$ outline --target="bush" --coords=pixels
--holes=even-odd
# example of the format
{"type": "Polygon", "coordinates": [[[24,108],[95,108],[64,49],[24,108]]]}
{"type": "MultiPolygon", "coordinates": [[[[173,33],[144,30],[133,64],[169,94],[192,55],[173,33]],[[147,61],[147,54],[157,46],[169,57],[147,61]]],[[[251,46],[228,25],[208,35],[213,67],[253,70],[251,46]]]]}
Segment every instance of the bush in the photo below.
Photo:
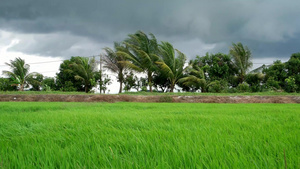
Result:
{"type": "Polygon", "coordinates": [[[288,92],[296,92],[297,90],[297,86],[295,82],[295,78],[291,77],[289,77],[285,79],[285,91],[288,92]]]}
{"type": "Polygon", "coordinates": [[[267,89],[276,90],[280,89],[280,86],[278,81],[274,80],[274,77],[269,77],[271,78],[267,78],[269,79],[267,80],[265,85],[267,89]]]}
{"type": "Polygon", "coordinates": [[[223,89],[221,85],[220,81],[216,81],[218,80],[214,81],[210,83],[209,82],[208,88],[208,92],[213,93],[220,93],[222,90],[223,89]]]}
{"type": "Polygon", "coordinates": [[[60,91],[68,91],[68,92],[72,91],[76,91],[78,90],[74,87],[72,82],[70,81],[66,81],[64,87],[60,88],[60,91]]]}
{"type": "Polygon", "coordinates": [[[230,93],[237,93],[238,92],[236,88],[230,87],[232,88],[227,89],[227,92],[230,93]]]}
{"type": "Polygon", "coordinates": [[[146,86],[142,86],[141,89],[141,91],[147,91],[147,87],[146,86]]]}
{"type": "Polygon", "coordinates": [[[15,91],[17,90],[17,86],[12,86],[11,83],[12,85],[12,80],[9,78],[0,78],[0,91],[15,91]]]}
{"type": "Polygon", "coordinates": [[[207,88],[208,92],[215,93],[227,93],[228,91],[227,92],[228,88],[228,82],[225,80],[219,80],[221,81],[216,80],[208,84],[207,88]]]}
{"type": "Polygon", "coordinates": [[[238,92],[249,92],[250,91],[249,84],[245,82],[244,83],[240,83],[237,88],[238,92]]]}
{"type": "Polygon", "coordinates": [[[50,87],[51,86],[49,86],[45,84],[44,86],[43,84],[42,91],[52,91],[50,87]]]}
{"type": "Polygon", "coordinates": [[[251,92],[257,92],[261,91],[261,84],[264,78],[264,75],[260,73],[250,73],[252,74],[248,74],[246,75],[246,79],[245,81],[249,84],[251,92]]]}

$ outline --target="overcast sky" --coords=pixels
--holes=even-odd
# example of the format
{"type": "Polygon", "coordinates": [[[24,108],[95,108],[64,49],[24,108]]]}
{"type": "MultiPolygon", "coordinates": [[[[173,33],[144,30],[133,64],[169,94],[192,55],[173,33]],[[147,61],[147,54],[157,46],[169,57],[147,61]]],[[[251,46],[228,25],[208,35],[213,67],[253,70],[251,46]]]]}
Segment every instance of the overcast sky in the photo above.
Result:
{"type": "MultiPolygon", "coordinates": [[[[27,63],[62,60],[75,56],[88,56],[101,54],[103,47],[112,47],[114,41],[122,41],[130,34],[135,33],[138,29],[148,33],[153,33],[159,41],[169,41],[178,49],[187,55],[188,59],[193,59],[197,55],[203,56],[206,52],[215,53],[219,52],[228,53],[231,43],[241,42],[252,50],[254,66],[264,63],[269,64],[278,58],[285,62],[292,53],[300,52],[300,0],[294,0],[167,0],[1,0],[0,7],[0,65],[17,57],[25,59],[27,63]]],[[[31,66],[32,70],[42,72],[52,77],[61,62],[54,62],[46,64],[36,64],[31,66]]],[[[6,68],[0,66],[0,71],[6,68]]]]}

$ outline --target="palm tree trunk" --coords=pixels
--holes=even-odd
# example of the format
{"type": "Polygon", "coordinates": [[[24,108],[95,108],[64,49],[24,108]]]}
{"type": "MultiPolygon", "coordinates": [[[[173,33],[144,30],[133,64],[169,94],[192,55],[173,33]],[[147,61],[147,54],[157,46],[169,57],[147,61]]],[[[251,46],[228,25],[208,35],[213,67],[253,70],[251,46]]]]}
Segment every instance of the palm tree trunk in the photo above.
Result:
{"type": "Polygon", "coordinates": [[[119,69],[119,72],[118,77],[120,85],[119,92],[120,93],[122,93],[122,86],[124,78],[123,75],[123,69],[119,69]]]}
{"type": "Polygon", "coordinates": [[[85,93],[88,93],[88,86],[89,85],[85,84],[85,93]]]}
{"type": "Polygon", "coordinates": [[[173,82],[170,87],[170,92],[173,93],[174,91],[175,84],[173,82]]]}
{"type": "Polygon", "coordinates": [[[120,83],[119,94],[122,93],[122,83],[124,82],[120,81],[120,83]]]}
{"type": "Polygon", "coordinates": [[[148,83],[150,91],[151,93],[152,91],[152,72],[150,71],[148,71],[148,83]]]}
{"type": "Polygon", "coordinates": [[[20,84],[19,92],[20,91],[24,91],[24,84],[20,84]]]}
{"type": "Polygon", "coordinates": [[[173,93],[174,88],[175,87],[171,86],[170,93],[173,93]]]}

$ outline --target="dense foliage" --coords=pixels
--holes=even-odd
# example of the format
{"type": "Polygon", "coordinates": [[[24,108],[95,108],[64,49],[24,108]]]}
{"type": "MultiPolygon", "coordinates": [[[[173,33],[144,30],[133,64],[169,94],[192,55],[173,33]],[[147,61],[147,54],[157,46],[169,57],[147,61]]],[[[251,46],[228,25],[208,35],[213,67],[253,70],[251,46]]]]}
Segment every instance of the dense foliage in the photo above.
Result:
{"type": "Polygon", "coordinates": [[[78,57],[73,57],[69,60],[66,60],[60,65],[59,72],[57,75],[57,85],[60,90],[65,91],[85,91],[87,94],[96,84],[95,74],[96,72],[96,63],[94,58],[87,58],[76,56],[78,57]]]}
{"type": "Polygon", "coordinates": [[[187,58],[185,54],[174,48],[171,43],[163,41],[159,42],[153,34],[148,35],[140,30],[133,34],[129,34],[127,38],[122,42],[114,44],[114,49],[106,47],[102,56],[101,63],[105,69],[100,72],[96,69],[97,64],[94,58],[86,58],[78,56],[64,61],[60,66],[59,71],[55,79],[44,77],[36,73],[29,74],[29,65],[25,64],[25,61],[19,58],[6,64],[11,67],[12,71],[6,71],[2,72],[11,80],[2,79],[0,90],[15,90],[16,87],[8,87],[7,84],[15,86],[21,91],[25,87],[29,87],[33,90],[37,91],[41,90],[79,91],[91,92],[94,87],[99,87],[101,93],[105,93],[108,85],[112,83],[111,76],[104,74],[105,70],[112,72],[116,77],[119,84],[119,92],[134,90],[150,91],[165,92],[183,91],[196,92],[230,93],[239,92],[262,92],[275,91],[300,92],[300,53],[294,53],[286,63],[277,60],[271,65],[264,65],[250,72],[249,71],[252,66],[252,55],[250,49],[241,43],[233,43],[229,50],[228,54],[220,53],[208,53],[204,56],[198,56],[187,63],[187,58]]]}

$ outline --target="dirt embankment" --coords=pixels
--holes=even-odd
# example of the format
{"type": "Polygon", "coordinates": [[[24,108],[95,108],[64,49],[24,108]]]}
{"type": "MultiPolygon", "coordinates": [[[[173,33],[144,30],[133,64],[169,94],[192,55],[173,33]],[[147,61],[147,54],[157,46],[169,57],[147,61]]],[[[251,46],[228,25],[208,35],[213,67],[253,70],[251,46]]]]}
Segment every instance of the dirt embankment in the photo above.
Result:
{"type": "Polygon", "coordinates": [[[187,103],[300,103],[300,96],[147,96],[125,95],[0,95],[0,101],[3,102],[166,102],[187,103]]]}

